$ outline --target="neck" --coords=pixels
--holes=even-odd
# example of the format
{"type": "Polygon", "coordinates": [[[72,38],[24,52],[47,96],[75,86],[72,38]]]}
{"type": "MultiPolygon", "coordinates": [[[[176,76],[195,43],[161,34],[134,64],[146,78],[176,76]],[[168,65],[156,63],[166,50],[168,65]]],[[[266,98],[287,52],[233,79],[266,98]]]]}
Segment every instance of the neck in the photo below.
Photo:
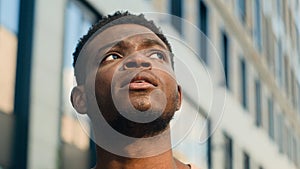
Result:
{"type": "Polygon", "coordinates": [[[189,168],[189,167],[180,162],[173,157],[171,144],[170,133],[166,131],[166,134],[162,134],[162,136],[154,139],[139,139],[123,147],[121,151],[126,152],[126,157],[114,154],[105,150],[97,145],[97,164],[95,169],[142,169],[140,168],[147,169],[180,169],[189,168]]]}
{"type": "Polygon", "coordinates": [[[114,154],[108,152],[99,147],[97,147],[97,164],[95,168],[96,169],[142,169],[140,168],[147,169],[152,169],[156,168],[161,169],[177,169],[178,161],[173,158],[172,153],[170,150],[161,154],[155,156],[143,158],[131,158],[118,156],[114,154]]]}

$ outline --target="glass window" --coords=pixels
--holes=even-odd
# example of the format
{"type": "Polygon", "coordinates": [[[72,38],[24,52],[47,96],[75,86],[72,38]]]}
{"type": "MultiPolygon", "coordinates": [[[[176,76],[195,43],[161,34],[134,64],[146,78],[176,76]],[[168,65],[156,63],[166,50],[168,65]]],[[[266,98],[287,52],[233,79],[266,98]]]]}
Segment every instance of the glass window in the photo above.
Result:
{"type": "Polygon", "coordinates": [[[17,34],[18,30],[19,18],[19,0],[0,0],[0,25],[2,25],[7,28],[11,31],[17,34]]]}
{"type": "Polygon", "coordinates": [[[284,122],[283,118],[284,118],[282,114],[283,113],[279,113],[277,117],[278,126],[277,129],[277,140],[279,148],[279,152],[282,153],[283,153],[283,132],[284,122]]]}
{"type": "Polygon", "coordinates": [[[289,159],[291,160],[292,158],[292,152],[291,150],[292,146],[291,148],[292,144],[292,137],[291,133],[292,135],[290,128],[291,127],[286,126],[286,136],[287,134],[286,141],[286,153],[289,159]]]}
{"type": "Polygon", "coordinates": [[[297,81],[298,95],[298,115],[300,115],[300,83],[298,82],[297,81]]]}
{"type": "Polygon", "coordinates": [[[263,15],[262,18],[262,34],[263,40],[262,38],[263,50],[265,55],[269,70],[272,71],[273,66],[274,68],[273,59],[274,57],[271,50],[272,50],[272,48],[271,46],[273,42],[270,41],[273,41],[272,32],[272,26],[271,19],[268,17],[263,15]]]}
{"type": "Polygon", "coordinates": [[[73,60],[72,54],[74,51],[77,44],[79,38],[88,31],[89,28],[96,19],[96,16],[92,14],[92,12],[85,8],[82,4],[71,1],[70,1],[67,6],[66,17],[69,19],[66,19],[65,28],[66,29],[65,34],[64,58],[65,58],[64,62],[64,66],[67,67],[72,68],[72,64],[73,60]]]}
{"type": "Polygon", "coordinates": [[[288,58],[286,55],[284,58],[284,78],[285,84],[284,82],[285,86],[285,93],[288,99],[289,98],[290,98],[292,94],[291,92],[292,88],[291,90],[292,77],[291,79],[292,74],[291,74],[292,72],[290,68],[291,68],[290,64],[289,63],[288,58]]]}
{"type": "Polygon", "coordinates": [[[237,0],[237,9],[239,17],[244,25],[245,21],[246,23],[246,4],[245,0],[237,0]]]}
{"type": "Polygon", "coordinates": [[[295,31],[297,30],[295,29],[296,27],[293,17],[292,10],[288,10],[289,22],[289,31],[292,43],[292,47],[295,48],[296,41],[295,37],[296,39],[295,31]]]}
{"type": "Polygon", "coordinates": [[[223,62],[225,78],[225,84],[228,89],[229,87],[229,72],[230,74],[229,70],[230,66],[229,61],[229,40],[227,34],[224,32],[222,32],[222,36],[221,39],[222,37],[221,44],[222,42],[221,48],[222,46],[223,62]]]}
{"type": "Polygon", "coordinates": [[[256,126],[258,126],[258,127],[262,125],[262,121],[261,108],[261,84],[259,80],[256,80],[255,83],[255,92],[256,98],[255,96],[256,100],[255,102],[256,104],[256,126]]]}
{"type": "Polygon", "coordinates": [[[208,35],[208,16],[208,10],[205,4],[202,0],[200,0],[199,3],[199,27],[201,31],[204,34],[200,34],[200,51],[201,57],[206,64],[208,59],[207,54],[207,38],[206,38],[208,35]]]}
{"type": "Polygon", "coordinates": [[[288,148],[289,144],[289,133],[288,128],[285,122],[284,121],[283,130],[283,152],[286,156],[287,154],[288,159],[290,159],[289,154],[289,146],[288,148]]]}
{"type": "Polygon", "coordinates": [[[276,4],[277,8],[276,7],[278,16],[279,18],[282,14],[282,5],[281,0],[276,0],[276,1],[277,6],[276,4]]]}
{"type": "Polygon", "coordinates": [[[62,162],[63,168],[73,168],[74,164],[71,164],[71,160],[76,163],[77,159],[82,158],[81,162],[76,165],[77,168],[89,168],[94,166],[90,166],[89,155],[89,149],[91,149],[90,140],[89,138],[82,128],[82,124],[83,125],[87,126],[85,128],[86,132],[90,132],[89,125],[89,121],[81,121],[81,125],[78,120],[76,117],[76,113],[72,107],[70,101],[70,93],[73,86],[75,82],[73,69],[72,65],[73,61],[73,56],[72,54],[75,50],[79,38],[86,34],[89,28],[98,18],[100,14],[95,13],[94,9],[91,9],[91,6],[84,4],[87,2],[73,1],[68,1],[66,8],[65,21],[64,52],[63,50],[64,58],[64,63],[62,71],[63,75],[62,76],[63,79],[62,84],[62,104],[61,111],[62,109],[61,124],[61,138],[63,143],[62,150],[62,162]]]}
{"type": "Polygon", "coordinates": [[[281,40],[278,40],[276,44],[278,46],[274,49],[277,50],[276,55],[276,75],[278,84],[282,87],[283,85],[283,68],[282,57],[283,59],[282,52],[282,47],[281,40]]]}
{"type": "Polygon", "coordinates": [[[240,80],[241,78],[241,86],[242,100],[242,104],[245,109],[248,109],[248,101],[247,97],[248,99],[247,92],[247,76],[246,63],[244,59],[241,59],[240,62],[241,76],[240,80]]]}
{"type": "Polygon", "coordinates": [[[289,66],[287,57],[284,57],[284,66],[283,64],[284,68],[284,75],[285,81],[284,79],[285,84],[284,82],[285,88],[285,93],[288,98],[289,95],[289,90],[290,92],[289,88],[290,86],[289,82],[290,84],[289,77],[289,66]]]}
{"type": "Polygon", "coordinates": [[[183,1],[181,0],[171,0],[171,5],[170,3],[171,9],[171,14],[177,16],[177,17],[172,17],[171,22],[172,24],[179,33],[182,34],[182,25],[180,17],[181,19],[182,17],[182,9],[183,1]],[[178,16],[180,18],[177,18],[178,16]]]}
{"type": "Polygon", "coordinates": [[[278,129],[277,127],[278,135],[278,140],[279,152],[282,153],[283,153],[283,126],[284,128],[283,120],[283,116],[280,112],[278,115],[278,129]]]}
{"type": "Polygon", "coordinates": [[[287,28],[288,24],[286,18],[287,15],[286,8],[287,3],[286,5],[286,0],[282,0],[281,2],[282,12],[281,10],[282,13],[281,14],[284,27],[285,32],[287,32],[287,28]]]}
{"type": "Polygon", "coordinates": [[[296,164],[297,166],[297,145],[298,147],[297,142],[295,135],[293,135],[292,138],[292,144],[291,148],[292,154],[292,159],[295,165],[296,164]]]}
{"type": "Polygon", "coordinates": [[[268,110],[269,122],[268,120],[269,124],[269,128],[268,126],[269,130],[268,129],[269,133],[268,131],[269,134],[269,137],[272,139],[274,139],[274,119],[273,100],[274,99],[270,98],[268,100],[268,110]]]}
{"type": "Polygon", "coordinates": [[[296,46],[298,53],[298,60],[300,64],[300,35],[299,31],[300,31],[297,27],[296,32],[296,36],[297,34],[296,39],[297,42],[296,46]]]}
{"type": "Polygon", "coordinates": [[[249,155],[245,152],[243,154],[243,169],[250,169],[250,159],[249,155]]]}
{"type": "Polygon", "coordinates": [[[296,148],[297,156],[297,166],[300,167],[300,137],[298,137],[297,140],[297,150],[296,148]]]}
{"type": "Polygon", "coordinates": [[[290,154],[289,150],[291,149],[289,149],[290,143],[290,133],[289,128],[286,122],[287,121],[283,121],[283,155],[284,153],[289,160],[290,158],[290,154]]]}
{"type": "Polygon", "coordinates": [[[290,73],[291,77],[291,94],[292,102],[295,109],[297,107],[296,102],[297,98],[295,97],[297,97],[296,86],[296,80],[294,72],[292,67],[290,68],[291,74],[290,73]]]}
{"type": "Polygon", "coordinates": [[[227,169],[233,169],[233,142],[231,138],[232,137],[230,137],[226,134],[224,134],[224,155],[225,161],[224,166],[225,164],[224,168],[227,169]]]}
{"type": "Polygon", "coordinates": [[[261,6],[260,2],[262,1],[259,0],[255,0],[254,3],[254,35],[255,43],[259,51],[261,52],[262,48],[262,40],[261,33],[262,35],[261,26],[261,6]]]}

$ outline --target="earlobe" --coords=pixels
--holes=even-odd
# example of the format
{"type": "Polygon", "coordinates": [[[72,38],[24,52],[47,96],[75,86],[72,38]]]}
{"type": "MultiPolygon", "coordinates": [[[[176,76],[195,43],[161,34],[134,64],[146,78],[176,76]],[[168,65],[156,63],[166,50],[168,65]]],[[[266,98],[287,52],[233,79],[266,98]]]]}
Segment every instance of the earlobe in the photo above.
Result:
{"type": "Polygon", "coordinates": [[[181,87],[182,86],[178,85],[178,95],[177,100],[176,111],[180,109],[181,108],[182,96],[182,92],[181,87]]]}
{"type": "Polygon", "coordinates": [[[73,106],[76,111],[81,114],[83,114],[87,113],[87,107],[86,96],[85,91],[83,86],[77,86],[73,88],[71,94],[71,99],[70,97],[73,106]]]}

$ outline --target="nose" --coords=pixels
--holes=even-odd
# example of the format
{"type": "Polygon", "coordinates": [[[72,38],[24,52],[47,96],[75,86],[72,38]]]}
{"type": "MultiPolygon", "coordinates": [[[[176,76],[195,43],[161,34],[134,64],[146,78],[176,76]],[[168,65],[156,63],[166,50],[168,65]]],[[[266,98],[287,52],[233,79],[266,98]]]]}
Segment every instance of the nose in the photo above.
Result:
{"type": "Polygon", "coordinates": [[[152,68],[152,64],[148,61],[146,57],[138,54],[139,55],[132,56],[125,61],[123,66],[125,70],[126,69],[130,69],[139,68],[150,69],[152,68]]]}

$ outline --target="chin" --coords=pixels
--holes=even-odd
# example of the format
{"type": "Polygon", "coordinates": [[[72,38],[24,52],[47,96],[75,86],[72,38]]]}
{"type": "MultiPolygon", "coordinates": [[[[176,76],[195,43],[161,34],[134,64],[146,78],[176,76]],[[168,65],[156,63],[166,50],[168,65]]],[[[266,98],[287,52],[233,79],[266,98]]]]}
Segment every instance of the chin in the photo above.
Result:
{"type": "Polygon", "coordinates": [[[120,133],[130,137],[139,138],[145,138],[154,136],[159,134],[163,132],[168,126],[170,122],[173,117],[174,113],[167,113],[167,115],[163,115],[148,123],[139,123],[129,120],[123,116],[121,115],[117,118],[109,122],[109,123],[114,129],[120,133]]]}
{"type": "Polygon", "coordinates": [[[132,98],[130,103],[128,104],[132,104],[133,107],[138,111],[144,112],[150,109],[152,105],[150,99],[146,97],[147,98],[132,98]]]}

